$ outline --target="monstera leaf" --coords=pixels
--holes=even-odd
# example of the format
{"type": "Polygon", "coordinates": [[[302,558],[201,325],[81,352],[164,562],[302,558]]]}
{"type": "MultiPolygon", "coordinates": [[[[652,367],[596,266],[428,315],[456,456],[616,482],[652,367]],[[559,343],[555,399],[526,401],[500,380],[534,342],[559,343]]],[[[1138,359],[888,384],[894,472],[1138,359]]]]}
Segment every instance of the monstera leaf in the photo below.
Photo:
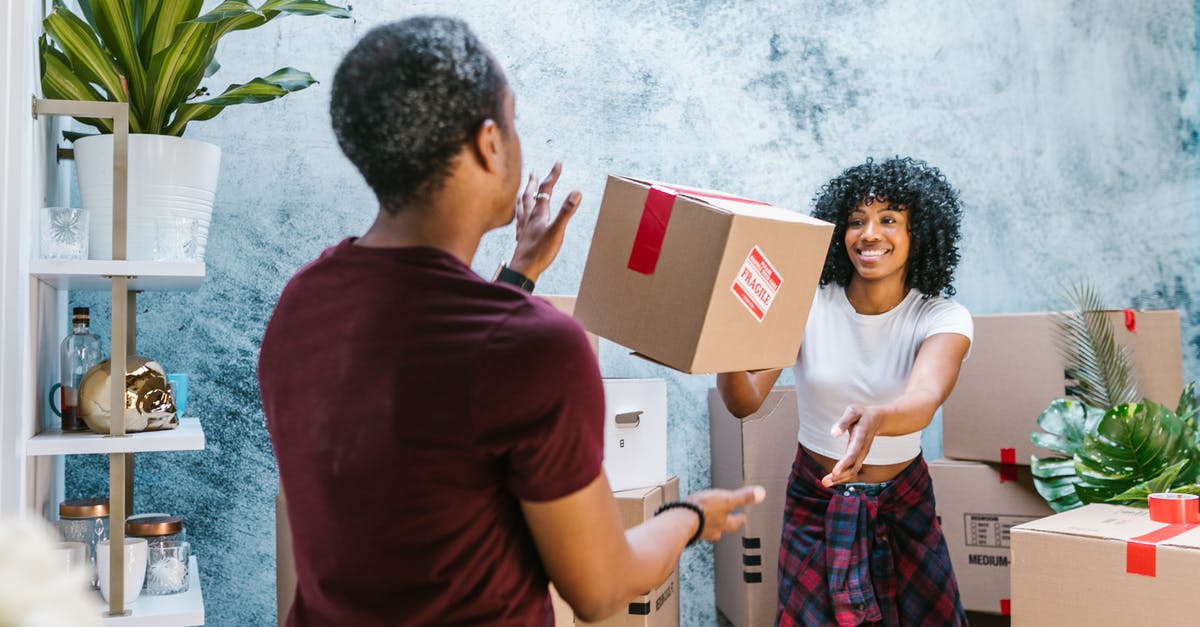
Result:
{"type": "MultiPolygon", "coordinates": [[[[1149,493],[1169,491],[1200,494],[1200,486],[1194,484],[1200,472],[1200,452],[1197,448],[1194,428],[1177,413],[1149,400],[1136,404],[1120,404],[1106,412],[1071,399],[1060,399],[1051,403],[1037,421],[1044,431],[1031,433],[1031,442],[1059,453],[1065,457],[1032,458],[1031,469],[1037,491],[1056,512],[1066,511],[1087,503],[1102,502],[1118,503],[1145,507],[1149,493]]],[[[1178,408],[1193,420],[1199,407],[1189,385],[1178,408]]]]}
{"type": "Polygon", "coordinates": [[[1037,491],[1056,513],[1082,506],[1082,502],[1076,493],[1075,486],[1081,481],[1076,472],[1074,457],[1084,446],[1086,436],[1099,423],[1105,412],[1072,399],[1059,399],[1052,402],[1038,418],[1038,424],[1045,432],[1031,432],[1031,442],[1036,445],[1059,453],[1066,457],[1031,458],[1031,471],[1037,491]]]}
{"type": "Polygon", "coordinates": [[[1075,470],[1080,482],[1073,487],[1083,503],[1107,502],[1141,485],[1158,480],[1153,486],[1173,488],[1194,483],[1200,470],[1200,457],[1197,453],[1194,432],[1173,411],[1146,399],[1143,403],[1117,405],[1104,414],[1096,426],[1085,435],[1083,447],[1075,455],[1075,470]]]}
{"type": "Polygon", "coordinates": [[[1197,429],[1196,420],[1197,414],[1200,413],[1200,399],[1196,394],[1196,382],[1191,382],[1185,388],[1181,394],[1177,408],[1175,412],[1184,423],[1188,427],[1200,438],[1200,430],[1197,429]]]}
{"type": "Polygon", "coordinates": [[[1112,503],[1144,507],[1150,494],[1168,492],[1200,495],[1200,485],[1188,484],[1174,486],[1180,473],[1188,463],[1188,460],[1183,460],[1171,466],[1156,478],[1141,483],[1120,494],[1110,498],[1107,502],[1112,503]]]}

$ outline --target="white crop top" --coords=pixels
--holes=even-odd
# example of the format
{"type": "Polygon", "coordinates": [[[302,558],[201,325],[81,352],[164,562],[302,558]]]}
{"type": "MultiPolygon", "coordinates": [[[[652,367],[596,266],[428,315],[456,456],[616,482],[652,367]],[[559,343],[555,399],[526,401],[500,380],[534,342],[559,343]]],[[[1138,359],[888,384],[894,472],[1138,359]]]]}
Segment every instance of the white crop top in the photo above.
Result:
{"type": "MultiPolygon", "coordinates": [[[[912,289],[899,305],[883,314],[865,315],[857,313],[846,297],[843,287],[832,284],[818,289],[808,320],[802,345],[794,369],[800,421],[798,440],[807,449],[829,458],[842,459],[849,439],[847,434],[834,438],[829,431],[850,404],[881,404],[897,399],[904,390],[918,350],[926,338],[939,333],[957,333],[973,340],[973,321],[967,308],[944,297],[923,298],[918,290],[912,289]]],[[[876,436],[864,463],[873,465],[898,463],[914,459],[920,452],[920,432],[900,436],[876,436]]]]}

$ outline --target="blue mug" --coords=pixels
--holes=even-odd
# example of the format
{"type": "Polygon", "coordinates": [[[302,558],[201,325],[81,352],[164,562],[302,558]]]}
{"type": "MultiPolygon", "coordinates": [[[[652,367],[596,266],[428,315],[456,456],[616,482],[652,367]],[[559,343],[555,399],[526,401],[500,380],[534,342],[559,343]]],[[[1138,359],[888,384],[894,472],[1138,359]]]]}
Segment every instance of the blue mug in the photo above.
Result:
{"type": "Polygon", "coordinates": [[[188,375],[185,373],[168,373],[166,377],[170,386],[174,400],[176,409],[176,416],[183,417],[186,409],[188,398],[188,375]]]}

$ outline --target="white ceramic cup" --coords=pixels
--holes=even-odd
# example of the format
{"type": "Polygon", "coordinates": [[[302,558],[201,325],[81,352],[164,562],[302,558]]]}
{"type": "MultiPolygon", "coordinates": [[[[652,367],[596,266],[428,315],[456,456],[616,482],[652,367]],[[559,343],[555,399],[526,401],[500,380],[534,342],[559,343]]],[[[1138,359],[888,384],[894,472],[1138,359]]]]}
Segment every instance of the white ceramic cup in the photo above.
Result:
{"type": "Polygon", "coordinates": [[[91,575],[91,567],[88,557],[88,548],[85,543],[76,541],[62,542],[57,545],[54,550],[55,556],[64,571],[69,572],[80,571],[91,575]]]}
{"type": "MultiPolygon", "coordinates": [[[[127,607],[138,598],[144,583],[147,568],[148,546],[146,539],[138,537],[133,538],[125,537],[124,572],[124,603],[127,607]]],[[[96,555],[100,589],[103,598],[107,602],[109,598],[110,582],[110,540],[104,540],[97,543],[96,548],[96,555]]]]}

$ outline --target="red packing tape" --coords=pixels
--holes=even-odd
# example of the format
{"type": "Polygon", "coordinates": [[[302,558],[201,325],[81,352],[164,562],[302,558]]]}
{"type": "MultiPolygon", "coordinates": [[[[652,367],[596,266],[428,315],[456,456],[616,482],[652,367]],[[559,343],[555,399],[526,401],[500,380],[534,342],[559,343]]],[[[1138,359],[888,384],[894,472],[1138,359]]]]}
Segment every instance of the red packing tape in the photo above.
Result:
{"type": "Polygon", "coordinates": [[[1018,469],[1016,465],[1016,457],[1015,448],[1001,448],[1000,453],[1001,464],[1000,467],[1000,479],[1001,483],[1018,481],[1018,469]]]}
{"type": "Polygon", "coordinates": [[[1011,616],[1011,599],[1000,599],[1000,611],[1001,615],[1006,616],[1011,616]]]}
{"type": "Polygon", "coordinates": [[[1171,494],[1153,494],[1148,497],[1151,521],[1169,523],[1158,530],[1129,539],[1126,544],[1126,573],[1156,577],[1156,544],[1200,526],[1200,498],[1193,495],[1171,494]]]}
{"type": "Polygon", "coordinates": [[[1148,496],[1149,514],[1152,521],[1173,524],[1185,523],[1189,524],[1200,523],[1200,497],[1193,495],[1178,493],[1155,493],[1148,496]]]}
{"type": "Polygon", "coordinates": [[[648,190],[639,226],[635,236],[627,267],[633,271],[648,275],[654,273],[676,197],[680,193],[705,198],[736,201],[741,203],[770,206],[768,203],[732,195],[718,194],[698,189],[674,186],[669,188],[655,185],[648,190]]]}
{"type": "Polygon", "coordinates": [[[648,191],[639,225],[634,240],[627,267],[636,272],[649,275],[654,272],[661,250],[676,195],[674,190],[653,186],[648,191]]]}
{"type": "Polygon", "coordinates": [[[1124,309],[1124,319],[1126,328],[1131,332],[1136,332],[1136,313],[1130,309],[1124,309]]]}

